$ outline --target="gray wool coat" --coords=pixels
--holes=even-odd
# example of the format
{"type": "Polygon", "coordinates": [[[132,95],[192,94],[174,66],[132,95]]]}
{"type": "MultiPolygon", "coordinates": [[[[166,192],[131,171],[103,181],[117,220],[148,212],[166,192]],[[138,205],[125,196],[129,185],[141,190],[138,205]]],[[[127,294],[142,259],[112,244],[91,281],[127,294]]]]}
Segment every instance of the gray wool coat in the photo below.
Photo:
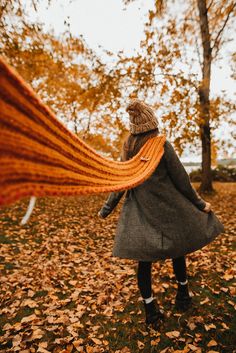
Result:
{"type": "Polygon", "coordinates": [[[224,225],[222,224],[213,211],[207,213],[202,210],[205,208],[206,203],[195,190],[192,186],[188,175],[170,142],[166,140],[164,146],[164,153],[158,166],[151,176],[141,184],[127,191],[113,192],[111,193],[100,211],[100,216],[104,218],[108,216],[116,206],[125,193],[125,197],[120,214],[116,230],[112,255],[116,257],[136,260],[141,261],[156,261],[161,259],[174,258],[179,257],[200,249],[215,239],[217,235],[225,231],[224,225]]]}

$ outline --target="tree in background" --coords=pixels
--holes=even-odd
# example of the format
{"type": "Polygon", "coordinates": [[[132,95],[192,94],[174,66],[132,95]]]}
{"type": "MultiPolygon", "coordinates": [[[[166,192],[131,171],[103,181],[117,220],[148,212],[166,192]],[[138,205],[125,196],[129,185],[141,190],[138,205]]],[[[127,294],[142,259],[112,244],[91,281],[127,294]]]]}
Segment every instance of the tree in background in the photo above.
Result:
{"type": "MultiPolygon", "coordinates": [[[[118,157],[123,140],[128,132],[122,115],[128,98],[138,96],[152,103],[160,117],[164,132],[175,139],[174,144],[181,154],[187,144],[191,143],[191,148],[198,146],[200,140],[202,145],[202,191],[212,191],[211,174],[211,131],[221,127],[222,122],[233,123],[230,114],[236,106],[223,96],[209,98],[211,75],[205,80],[206,73],[210,75],[211,71],[205,68],[206,62],[202,36],[203,27],[198,5],[191,0],[184,1],[154,1],[154,8],[150,10],[148,20],[145,26],[145,36],[140,45],[140,50],[132,58],[124,56],[122,51],[118,53],[118,59],[110,52],[104,51],[113,58],[113,65],[104,63],[87,45],[83,37],[73,37],[69,29],[58,37],[51,31],[46,33],[40,23],[32,23],[27,15],[21,0],[2,0],[0,7],[0,31],[1,39],[0,50],[34,88],[45,102],[51,106],[56,113],[73,131],[96,149],[114,158],[118,157]]],[[[210,34],[210,66],[213,61],[221,62],[220,49],[231,39],[224,36],[225,30],[230,25],[234,6],[231,1],[208,1],[207,11],[208,30],[210,34]]],[[[218,147],[225,147],[227,142],[214,136],[214,140],[218,147]]],[[[31,0],[31,7],[36,10],[39,3],[37,0],[31,0]]],[[[123,0],[127,3],[138,0],[123,0]]]]}
{"type": "MultiPolygon", "coordinates": [[[[145,27],[145,38],[141,44],[142,53],[132,58],[133,68],[129,67],[128,59],[123,61],[127,68],[127,72],[137,84],[136,92],[141,91],[147,97],[152,95],[157,103],[156,106],[162,113],[161,119],[166,125],[167,132],[175,136],[175,144],[181,153],[186,142],[196,145],[200,137],[202,154],[202,179],[199,191],[204,192],[213,192],[211,168],[211,130],[220,126],[221,122],[233,123],[231,114],[235,109],[235,104],[223,97],[215,97],[210,99],[211,70],[213,62],[221,62],[221,50],[233,37],[232,19],[236,8],[236,3],[232,1],[199,0],[196,2],[192,0],[183,1],[179,0],[166,2],[155,0],[153,9],[149,11],[149,17],[145,27]],[[228,27],[227,37],[224,35],[228,27]]],[[[124,0],[125,5],[137,0],[124,0]]]]}
{"type": "MultiPolygon", "coordinates": [[[[83,37],[76,38],[71,35],[69,28],[59,36],[54,35],[53,31],[45,32],[41,23],[32,23],[28,17],[22,1],[14,0],[3,0],[0,6],[0,34],[1,38],[0,49],[0,54],[5,56],[8,60],[34,89],[45,103],[49,105],[61,120],[65,123],[80,137],[89,143],[95,148],[113,157],[117,157],[119,153],[119,143],[124,127],[115,114],[120,105],[120,99],[119,78],[116,74],[116,70],[110,70],[87,45],[83,37]]],[[[32,1],[31,6],[36,12],[39,1],[32,1]]]]}

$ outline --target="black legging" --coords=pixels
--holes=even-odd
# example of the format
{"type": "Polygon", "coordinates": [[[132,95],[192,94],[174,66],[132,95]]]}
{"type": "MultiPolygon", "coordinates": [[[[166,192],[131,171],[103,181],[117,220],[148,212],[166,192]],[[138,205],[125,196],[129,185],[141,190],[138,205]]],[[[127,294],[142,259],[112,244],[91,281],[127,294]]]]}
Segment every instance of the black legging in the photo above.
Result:
{"type": "MultiPolygon", "coordinates": [[[[137,274],[138,284],[139,289],[143,298],[147,298],[151,297],[152,293],[151,273],[152,263],[153,262],[139,261],[138,264],[137,274]]],[[[186,267],[186,261],[185,256],[184,256],[173,259],[172,258],[172,263],[174,272],[176,277],[176,280],[180,282],[185,282],[187,278],[186,267]]]]}

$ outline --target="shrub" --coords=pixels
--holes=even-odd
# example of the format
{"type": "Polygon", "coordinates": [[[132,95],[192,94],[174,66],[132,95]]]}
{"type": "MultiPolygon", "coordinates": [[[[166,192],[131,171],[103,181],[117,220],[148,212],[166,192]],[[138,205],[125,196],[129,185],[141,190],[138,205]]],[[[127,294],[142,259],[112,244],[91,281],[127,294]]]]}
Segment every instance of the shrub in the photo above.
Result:
{"type": "MultiPolygon", "coordinates": [[[[236,180],[236,168],[228,167],[222,165],[218,165],[215,169],[212,169],[212,177],[213,181],[230,182],[235,182],[236,180]]],[[[202,169],[200,168],[198,169],[193,171],[189,173],[190,180],[193,182],[201,182],[202,169]]]]}

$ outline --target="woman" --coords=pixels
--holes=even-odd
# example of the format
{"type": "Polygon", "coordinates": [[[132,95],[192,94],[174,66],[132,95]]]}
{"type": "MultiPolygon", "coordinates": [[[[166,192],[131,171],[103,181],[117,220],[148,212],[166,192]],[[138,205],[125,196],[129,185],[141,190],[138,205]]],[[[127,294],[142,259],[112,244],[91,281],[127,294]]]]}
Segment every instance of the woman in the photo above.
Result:
{"type": "MultiPolygon", "coordinates": [[[[146,315],[146,324],[158,329],[159,321],[165,317],[160,311],[156,301],[152,294],[151,279],[151,269],[152,263],[161,259],[171,259],[178,286],[175,302],[176,309],[187,310],[191,305],[191,296],[189,295],[185,255],[201,248],[212,241],[216,236],[225,230],[222,224],[211,209],[211,205],[203,200],[191,185],[189,177],[170,142],[166,140],[164,146],[164,153],[154,173],[142,184],[127,191],[118,222],[112,255],[121,258],[138,260],[137,273],[138,286],[142,297],[146,315]]],[[[129,103],[126,110],[129,114],[130,122],[130,133],[123,146],[121,160],[125,161],[133,157],[145,143],[148,139],[159,134],[158,123],[154,113],[150,106],[135,98],[129,103]]],[[[99,213],[99,217],[106,218],[116,206],[123,195],[125,191],[111,193],[99,213]]]]}

